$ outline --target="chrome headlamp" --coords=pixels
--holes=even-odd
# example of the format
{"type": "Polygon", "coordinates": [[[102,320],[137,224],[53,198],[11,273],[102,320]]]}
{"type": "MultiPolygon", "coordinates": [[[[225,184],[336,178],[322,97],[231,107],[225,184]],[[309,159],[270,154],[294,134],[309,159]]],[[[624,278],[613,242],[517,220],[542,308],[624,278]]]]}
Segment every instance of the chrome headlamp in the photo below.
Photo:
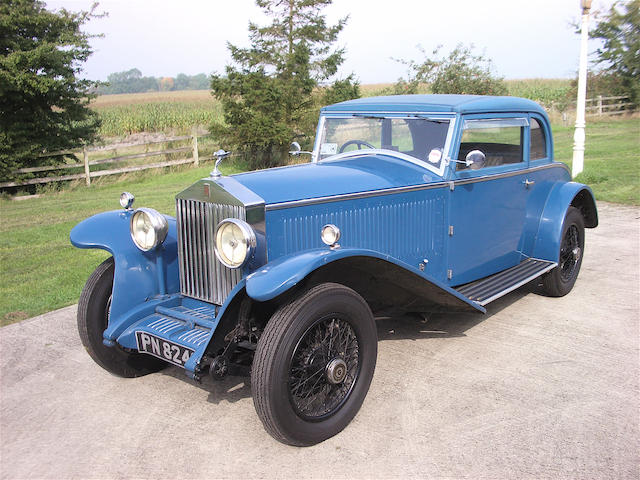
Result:
{"type": "Polygon", "coordinates": [[[168,223],[165,217],[154,209],[148,208],[137,208],[131,216],[130,227],[131,237],[138,248],[143,251],[149,251],[161,244],[166,238],[168,231],[168,223]]]}
{"type": "Polygon", "coordinates": [[[215,252],[216,256],[221,263],[229,268],[238,268],[244,265],[250,258],[256,246],[256,235],[252,228],[244,221],[237,219],[230,218],[222,221],[218,224],[215,239],[215,252]]]}

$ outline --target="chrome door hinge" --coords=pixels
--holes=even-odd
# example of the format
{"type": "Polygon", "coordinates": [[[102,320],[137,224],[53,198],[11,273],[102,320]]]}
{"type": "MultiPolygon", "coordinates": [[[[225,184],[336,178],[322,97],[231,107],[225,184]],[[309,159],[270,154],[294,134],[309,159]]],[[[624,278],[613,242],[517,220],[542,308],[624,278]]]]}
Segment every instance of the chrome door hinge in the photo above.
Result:
{"type": "Polygon", "coordinates": [[[455,189],[455,183],[452,181],[450,181],[449,184],[450,191],[454,191],[455,189]]]}
{"type": "Polygon", "coordinates": [[[453,236],[454,234],[454,227],[453,225],[449,225],[449,227],[448,232],[449,236],[453,236]]]}
{"type": "Polygon", "coordinates": [[[452,271],[453,270],[449,269],[447,271],[447,277],[450,281],[452,278],[452,271]]]}

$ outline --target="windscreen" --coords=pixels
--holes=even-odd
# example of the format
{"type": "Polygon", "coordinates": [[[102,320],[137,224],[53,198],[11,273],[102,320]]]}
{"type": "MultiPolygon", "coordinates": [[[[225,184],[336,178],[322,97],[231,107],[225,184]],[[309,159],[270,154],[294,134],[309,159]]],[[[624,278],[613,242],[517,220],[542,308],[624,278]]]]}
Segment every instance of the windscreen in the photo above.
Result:
{"type": "Polygon", "coordinates": [[[375,116],[350,116],[337,118],[333,117],[326,117],[322,127],[318,156],[319,161],[337,154],[372,149],[382,149],[400,153],[428,163],[439,171],[442,160],[442,156],[430,154],[434,149],[443,152],[449,127],[449,119],[433,119],[417,117],[408,118],[375,116]]]}

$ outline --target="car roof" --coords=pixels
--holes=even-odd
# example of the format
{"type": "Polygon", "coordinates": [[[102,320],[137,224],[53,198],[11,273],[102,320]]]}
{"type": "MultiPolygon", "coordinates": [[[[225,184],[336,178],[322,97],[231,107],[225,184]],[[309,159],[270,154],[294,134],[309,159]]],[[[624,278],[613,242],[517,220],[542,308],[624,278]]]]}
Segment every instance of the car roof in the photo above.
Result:
{"type": "Polygon", "coordinates": [[[459,113],[514,112],[535,112],[546,116],[544,109],[537,103],[531,100],[517,97],[503,96],[464,95],[444,94],[431,94],[429,95],[400,95],[360,98],[339,103],[322,108],[322,113],[357,112],[425,112],[444,113],[448,112],[459,113]]]}

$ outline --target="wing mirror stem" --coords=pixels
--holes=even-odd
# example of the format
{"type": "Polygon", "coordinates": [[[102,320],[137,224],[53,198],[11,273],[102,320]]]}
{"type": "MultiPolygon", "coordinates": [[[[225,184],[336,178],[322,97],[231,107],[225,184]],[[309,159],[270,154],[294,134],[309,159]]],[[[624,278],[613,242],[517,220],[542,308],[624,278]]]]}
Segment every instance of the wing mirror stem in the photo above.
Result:
{"type": "Polygon", "coordinates": [[[485,165],[486,161],[486,156],[482,151],[478,150],[471,150],[466,156],[464,161],[462,160],[452,159],[448,157],[446,159],[447,163],[451,162],[463,164],[467,167],[473,170],[481,169],[485,165]]]}
{"type": "Polygon", "coordinates": [[[313,152],[309,151],[302,151],[299,143],[295,141],[291,143],[290,148],[289,154],[293,156],[297,156],[303,154],[308,154],[312,155],[313,152]]]}

